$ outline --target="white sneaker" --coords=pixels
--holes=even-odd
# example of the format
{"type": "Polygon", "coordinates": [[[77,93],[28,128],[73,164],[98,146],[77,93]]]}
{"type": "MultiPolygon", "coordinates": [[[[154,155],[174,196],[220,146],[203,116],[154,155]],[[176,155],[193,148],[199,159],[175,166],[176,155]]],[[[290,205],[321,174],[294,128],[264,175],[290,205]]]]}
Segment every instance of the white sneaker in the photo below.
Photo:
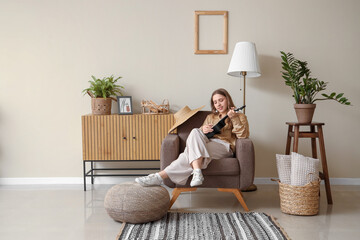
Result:
{"type": "Polygon", "coordinates": [[[204,180],[204,178],[200,169],[194,169],[192,173],[193,177],[192,176],[192,180],[190,184],[191,187],[202,185],[202,184],[204,180]]]}
{"type": "Polygon", "coordinates": [[[153,174],[151,174],[147,176],[141,177],[136,178],[135,181],[140,184],[140,185],[144,187],[153,186],[160,186],[163,182],[161,176],[157,173],[153,174]]]}

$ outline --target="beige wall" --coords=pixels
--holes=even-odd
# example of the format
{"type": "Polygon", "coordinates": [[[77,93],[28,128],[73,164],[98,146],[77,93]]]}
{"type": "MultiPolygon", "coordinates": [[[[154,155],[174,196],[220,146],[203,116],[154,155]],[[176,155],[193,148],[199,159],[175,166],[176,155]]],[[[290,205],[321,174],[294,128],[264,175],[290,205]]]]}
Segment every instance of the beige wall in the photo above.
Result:
{"type": "MultiPolygon", "coordinates": [[[[0,0],[0,178],[47,177],[82,177],[81,115],[90,113],[90,97],[81,95],[82,89],[86,88],[91,75],[101,77],[113,74],[123,76],[121,82],[126,88],[126,95],[132,95],[135,111],[140,112],[139,102],[143,99],[153,99],[156,103],[168,98],[174,112],[186,104],[193,108],[203,105],[209,110],[209,96],[214,89],[221,87],[228,89],[237,104],[241,106],[240,80],[226,74],[235,43],[239,41],[251,41],[256,43],[262,71],[262,77],[247,80],[247,113],[256,150],[256,177],[276,176],[275,154],[284,152],[286,130],[285,121],[296,121],[290,89],[286,87],[281,77],[280,50],[293,52],[297,58],[308,61],[314,76],[329,83],[328,91],[344,92],[354,106],[346,107],[334,102],[318,102],[314,120],[326,122],[324,130],[330,177],[341,178],[360,178],[360,155],[359,138],[360,102],[358,69],[360,65],[360,14],[360,2],[356,0],[290,1],[286,0],[272,1],[262,0],[252,1],[226,0],[171,1],[167,0],[98,1],[0,0]],[[229,55],[194,55],[194,10],[229,10],[229,55]]],[[[310,142],[303,140],[299,151],[304,154],[309,154],[310,142]]]]}

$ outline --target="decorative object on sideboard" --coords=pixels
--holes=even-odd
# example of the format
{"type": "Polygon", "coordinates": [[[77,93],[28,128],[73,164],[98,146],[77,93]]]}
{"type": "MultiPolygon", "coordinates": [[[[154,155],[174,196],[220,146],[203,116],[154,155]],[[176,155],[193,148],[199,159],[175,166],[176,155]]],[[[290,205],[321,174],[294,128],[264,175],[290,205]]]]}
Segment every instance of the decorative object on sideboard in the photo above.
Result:
{"type": "MultiPolygon", "coordinates": [[[[195,48],[194,53],[197,54],[227,54],[228,50],[228,11],[195,11],[195,48]],[[223,32],[222,49],[220,50],[200,50],[199,41],[200,43],[200,29],[199,24],[200,20],[199,19],[201,15],[206,16],[210,16],[217,15],[224,16],[223,21],[223,25],[224,29],[223,32]]],[[[216,29],[213,25],[211,29],[216,29]]],[[[206,37],[202,37],[205,38],[206,40],[206,37]]],[[[219,45],[221,44],[220,42],[219,45]]]]}
{"type": "MultiPolygon", "coordinates": [[[[261,74],[258,60],[257,55],[256,47],[254,43],[250,42],[238,42],[235,47],[227,73],[228,75],[241,78],[242,75],[244,80],[243,85],[243,105],[245,105],[245,96],[246,76],[249,78],[259,77],[261,74]]],[[[244,114],[245,114],[245,109],[243,110],[244,114]]]]}
{"type": "Polygon", "coordinates": [[[343,97],[344,93],[340,93],[338,94],[334,92],[330,94],[320,94],[325,98],[316,98],[316,95],[320,92],[326,89],[328,82],[321,81],[316,78],[310,76],[311,72],[307,65],[308,64],[306,61],[302,61],[295,58],[292,53],[288,52],[288,53],[281,51],[282,65],[283,72],[281,72],[287,86],[291,87],[295,101],[294,107],[296,112],[297,118],[299,123],[311,123],[316,106],[315,101],[326,100],[334,100],[342,104],[347,105],[351,105],[351,104],[346,97],[343,97]]]}
{"type": "Polygon", "coordinates": [[[118,108],[118,113],[122,115],[129,115],[133,114],[132,99],[132,97],[130,96],[117,96],[118,108]]]}
{"type": "Polygon", "coordinates": [[[111,96],[123,95],[121,89],[124,89],[124,87],[115,83],[122,77],[115,78],[112,74],[110,77],[104,77],[103,79],[99,79],[94,76],[90,76],[94,79],[89,81],[90,87],[83,90],[84,95],[87,93],[91,98],[91,102],[92,114],[99,115],[111,115],[111,108],[112,100],[117,101],[117,99],[111,96]]]}
{"type": "Polygon", "coordinates": [[[143,114],[168,114],[170,111],[169,102],[166,98],[165,100],[163,100],[162,104],[159,105],[154,102],[151,100],[143,100],[141,101],[142,111],[143,114]]]}

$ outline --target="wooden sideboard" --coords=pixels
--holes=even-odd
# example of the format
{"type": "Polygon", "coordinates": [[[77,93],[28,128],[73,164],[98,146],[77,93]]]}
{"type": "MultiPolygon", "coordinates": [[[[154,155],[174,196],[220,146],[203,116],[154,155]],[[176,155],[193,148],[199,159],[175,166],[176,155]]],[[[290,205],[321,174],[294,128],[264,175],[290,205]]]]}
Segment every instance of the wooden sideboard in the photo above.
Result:
{"type": "MultiPolygon", "coordinates": [[[[116,175],[96,175],[94,172],[99,169],[93,168],[93,162],[132,161],[151,161],[160,159],[160,150],[162,141],[168,133],[168,131],[174,123],[174,119],[173,114],[143,114],[123,115],[113,114],[111,115],[86,115],[82,116],[82,141],[83,151],[84,173],[84,190],[86,190],[86,183],[85,179],[87,176],[92,177],[92,184],[94,176],[114,176],[116,175]],[[91,162],[91,170],[86,172],[85,162],[91,162]]],[[[135,174],[123,174],[118,176],[132,176],[135,174]]],[[[102,168],[101,170],[114,170],[112,169],[106,169],[102,168]]],[[[134,169],[124,169],[127,170],[136,170],[134,169]]]]}

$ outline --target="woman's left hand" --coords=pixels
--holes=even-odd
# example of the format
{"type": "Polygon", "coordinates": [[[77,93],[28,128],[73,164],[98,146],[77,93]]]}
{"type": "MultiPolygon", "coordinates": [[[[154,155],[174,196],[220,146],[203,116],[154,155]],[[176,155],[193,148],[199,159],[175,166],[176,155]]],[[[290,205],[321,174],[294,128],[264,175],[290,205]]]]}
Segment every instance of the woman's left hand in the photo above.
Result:
{"type": "Polygon", "coordinates": [[[228,114],[229,118],[233,118],[236,114],[234,110],[234,107],[233,107],[228,111],[227,116],[228,114]]]}

